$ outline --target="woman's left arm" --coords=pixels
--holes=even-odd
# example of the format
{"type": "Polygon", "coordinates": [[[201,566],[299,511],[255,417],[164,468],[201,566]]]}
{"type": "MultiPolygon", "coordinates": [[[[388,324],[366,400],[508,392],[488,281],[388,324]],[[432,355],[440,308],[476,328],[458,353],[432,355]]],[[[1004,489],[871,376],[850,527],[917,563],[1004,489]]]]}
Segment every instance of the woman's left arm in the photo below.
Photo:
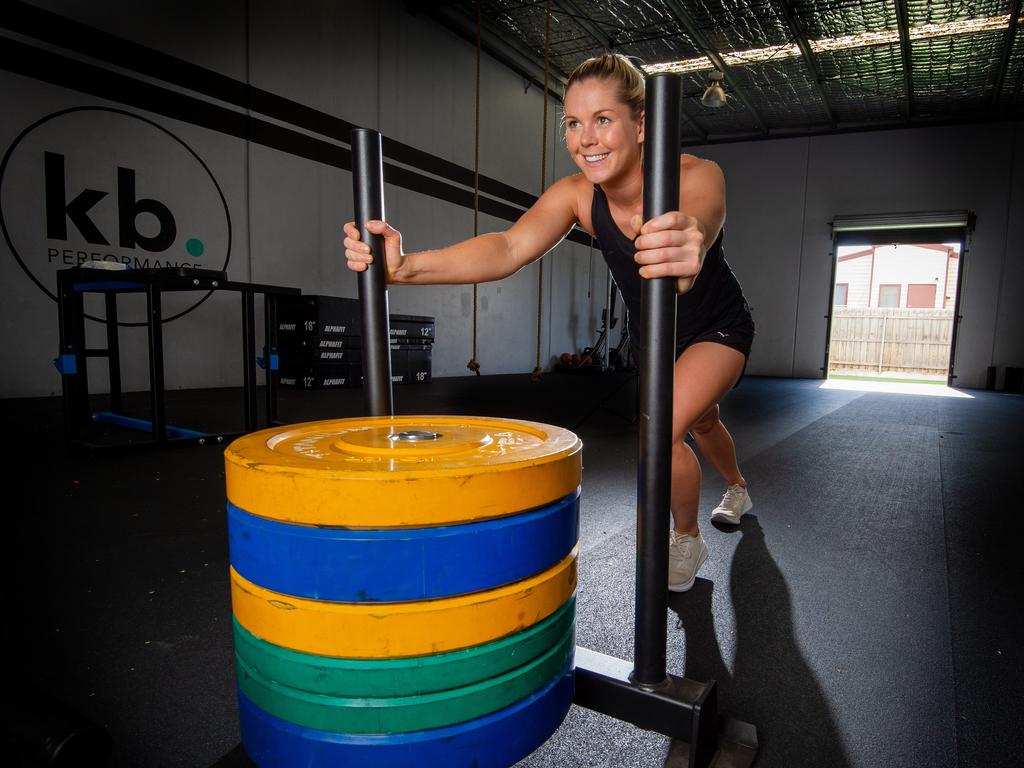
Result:
{"type": "MultiPolygon", "coordinates": [[[[683,155],[680,159],[680,197],[679,210],[663,214],[644,223],[635,242],[637,249],[635,260],[640,266],[640,277],[650,278],[671,276],[677,278],[677,291],[682,294],[689,290],[700,271],[706,252],[718,237],[725,219],[725,185],[724,176],[717,163],[683,155]]],[[[635,225],[640,224],[640,217],[635,217],[635,225]]]]}

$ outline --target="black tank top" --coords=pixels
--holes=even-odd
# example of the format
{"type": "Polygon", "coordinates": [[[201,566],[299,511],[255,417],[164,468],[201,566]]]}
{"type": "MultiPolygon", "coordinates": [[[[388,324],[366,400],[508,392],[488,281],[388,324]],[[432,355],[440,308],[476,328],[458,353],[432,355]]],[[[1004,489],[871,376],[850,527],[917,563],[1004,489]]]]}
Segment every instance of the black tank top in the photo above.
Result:
{"type": "MultiPolygon", "coordinates": [[[[706,253],[702,268],[690,291],[677,297],[677,322],[676,334],[677,348],[681,349],[697,335],[714,331],[749,327],[752,336],[753,324],[740,285],[725,259],[722,244],[724,230],[706,253]]],[[[636,351],[640,346],[640,323],[641,278],[634,257],[636,250],[632,240],[624,235],[612,217],[606,197],[600,186],[595,185],[591,214],[592,225],[598,244],[627,308],[630,343],[636,351]]]]}

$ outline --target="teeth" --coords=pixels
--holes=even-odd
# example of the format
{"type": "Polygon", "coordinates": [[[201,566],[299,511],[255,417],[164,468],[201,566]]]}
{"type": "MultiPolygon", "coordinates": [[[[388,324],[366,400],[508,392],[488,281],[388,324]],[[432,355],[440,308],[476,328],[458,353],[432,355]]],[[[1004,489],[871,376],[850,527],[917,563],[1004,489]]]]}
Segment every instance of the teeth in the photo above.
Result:
{"type": "Polygon", "coordinates": [[[586,161],[591,162],[595,162],[604,159],[609,154],[607,153],[596,155],[584,155],[586,161]]]}

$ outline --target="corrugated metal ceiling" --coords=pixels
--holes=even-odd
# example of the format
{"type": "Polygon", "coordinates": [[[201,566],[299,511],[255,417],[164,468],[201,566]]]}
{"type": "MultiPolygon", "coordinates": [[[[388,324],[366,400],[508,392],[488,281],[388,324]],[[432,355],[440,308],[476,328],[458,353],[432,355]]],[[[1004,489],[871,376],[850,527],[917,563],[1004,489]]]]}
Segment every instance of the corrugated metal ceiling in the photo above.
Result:
{"type": "Polygon", "coordinates": [[[566,75],[583,59],[609,50],[626,54],[647,70],[666,64],[682,71],[684,99],[683,140],[688,144],[947,122],[1007,119],[1024,116],[1024,22],[1020,0],[586,0],[457,0],[445,3],[409,2],[415,11],[425,12],[474,41],[479,6],[482,48],[535,82],[542,81],[547,50],[551,90],[561,94],[566,75]],[[700,99],[715,68],[723,71],[727,103],[717,108],[703,106],[700,99]],[[550,4],[550,38],[544,44],[550,4]]]}

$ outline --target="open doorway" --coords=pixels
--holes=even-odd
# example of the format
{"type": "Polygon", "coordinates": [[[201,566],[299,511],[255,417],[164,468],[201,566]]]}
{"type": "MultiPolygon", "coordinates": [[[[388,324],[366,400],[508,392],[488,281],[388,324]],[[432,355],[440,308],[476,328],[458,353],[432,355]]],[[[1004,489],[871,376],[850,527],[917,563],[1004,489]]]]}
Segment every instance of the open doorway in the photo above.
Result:
{"type": "Polygon", "coordinates": [[[924,232],[864,231],[836,237],[825,371],[827,379],[894,383],[952,385],[960,286],[965,248],[963,229],[924,232]]]}

